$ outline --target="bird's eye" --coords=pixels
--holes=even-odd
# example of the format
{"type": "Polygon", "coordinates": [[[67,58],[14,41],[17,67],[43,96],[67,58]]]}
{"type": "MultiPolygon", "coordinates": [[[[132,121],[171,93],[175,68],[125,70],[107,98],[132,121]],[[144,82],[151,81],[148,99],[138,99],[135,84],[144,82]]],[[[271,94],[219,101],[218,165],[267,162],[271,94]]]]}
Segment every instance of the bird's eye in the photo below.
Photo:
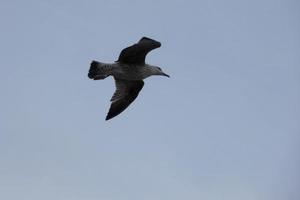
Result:
{"type": "Polygon", "coordinates": [[[159,67],[158,68],[161,72],[162,69],[159,67]]]}

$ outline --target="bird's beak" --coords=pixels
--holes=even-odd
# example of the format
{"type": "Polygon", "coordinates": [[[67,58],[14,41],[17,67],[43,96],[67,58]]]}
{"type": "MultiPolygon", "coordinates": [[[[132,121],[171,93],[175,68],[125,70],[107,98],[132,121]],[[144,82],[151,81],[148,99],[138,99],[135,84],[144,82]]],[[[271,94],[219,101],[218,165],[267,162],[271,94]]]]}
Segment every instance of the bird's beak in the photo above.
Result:
{"type": "Polygon", "coordinates": [[[164,73],[162,73],[162,75],[167,77],[170,78],[170,76],[168,74],[164,73]]]}

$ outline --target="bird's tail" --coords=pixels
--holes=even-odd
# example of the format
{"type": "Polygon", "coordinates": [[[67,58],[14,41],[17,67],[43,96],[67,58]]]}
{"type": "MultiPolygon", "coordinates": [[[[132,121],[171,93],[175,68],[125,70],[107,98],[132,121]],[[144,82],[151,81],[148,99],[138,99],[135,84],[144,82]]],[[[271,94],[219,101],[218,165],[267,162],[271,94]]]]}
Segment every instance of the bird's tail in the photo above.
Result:
{"type": "Polygon", "coordinates": [[[88,72],[88,77],[95,80],[104,79],[110,75],[111,75],[111,72],[112,66],[108,64],[103,63],[96,61],[92,61],[90,65],[89,74],[88,72]]]}

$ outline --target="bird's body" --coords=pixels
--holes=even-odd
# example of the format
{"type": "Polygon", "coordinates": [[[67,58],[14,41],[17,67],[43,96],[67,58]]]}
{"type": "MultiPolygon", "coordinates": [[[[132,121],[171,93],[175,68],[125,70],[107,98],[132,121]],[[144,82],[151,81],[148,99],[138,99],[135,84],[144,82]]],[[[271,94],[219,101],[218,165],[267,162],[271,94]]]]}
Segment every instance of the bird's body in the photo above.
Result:
{"type": "Polygon", "coordinates": [[[103,79],[109,76],[113,76],[115,80],[116,87],[116,91],[111,99],[112,103],[108,114],[106,120],[110,119],[121,113],[123,111],[133,102],[138,95],[144,84],[143,79],[153,75],[161,75],[170,77],[162,71],[159,67],[151,65],[145,63],[145,58],[148,52],[152,50],[161,46],[162,45],[158,42],[149,38],[143,37],[138,43],[124,49],[122,51],[117,61],[113,63],[104,63],[96,61],[92,61],[89,72],[88,77],[95,80],[103,79]]]}
{"type": "MultiPolygon", "coordinates": [[[[155,75],[156,71],[156,67],[148,64],[129,64],[116,62],[114,63],[103,63],[95,61],[94,60],[91,64],[91,71],[95,70],[94,72],[96,73],[94,79],[97,79],[96,80],[105,78],[110,75],[117,79],[128,80],[142,80],[152,75],[155,75]],[[99,73],[100,69],[102,73],[99,73]]],[[[93,74],[93,72],[90,72],[90,74],[93,74]]]]}

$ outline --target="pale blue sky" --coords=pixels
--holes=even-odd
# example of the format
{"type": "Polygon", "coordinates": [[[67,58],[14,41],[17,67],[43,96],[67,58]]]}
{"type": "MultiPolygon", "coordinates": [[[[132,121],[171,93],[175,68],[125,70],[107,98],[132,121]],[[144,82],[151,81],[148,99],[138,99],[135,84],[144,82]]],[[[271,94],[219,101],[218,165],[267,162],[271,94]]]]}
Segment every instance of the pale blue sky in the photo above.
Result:
{"type": "Polygon", "coordinates": [[[300,67],[300,3],[296,0],[262,0],[140,1],[93,0],[89,1],[30,0],[26,1],[0,0],[0,64],[1,68],[0,79],[0,199],[11,200],[178,200],[186,199],[195,200],[298,200],[300,196],[300,67]],[[136,101],[121,115],[109,121],[104,120],[114,88],[112,77],[102,81],[91,81],[87,76],[90,60],[95,59],[105,62],[114,62],[122,49],[139,40],[144,35],[162,42],[162,47],[150,53],[147,58],[148,62],[163,68],[172,78],[157,77],[149,78],[136,101]]]}

